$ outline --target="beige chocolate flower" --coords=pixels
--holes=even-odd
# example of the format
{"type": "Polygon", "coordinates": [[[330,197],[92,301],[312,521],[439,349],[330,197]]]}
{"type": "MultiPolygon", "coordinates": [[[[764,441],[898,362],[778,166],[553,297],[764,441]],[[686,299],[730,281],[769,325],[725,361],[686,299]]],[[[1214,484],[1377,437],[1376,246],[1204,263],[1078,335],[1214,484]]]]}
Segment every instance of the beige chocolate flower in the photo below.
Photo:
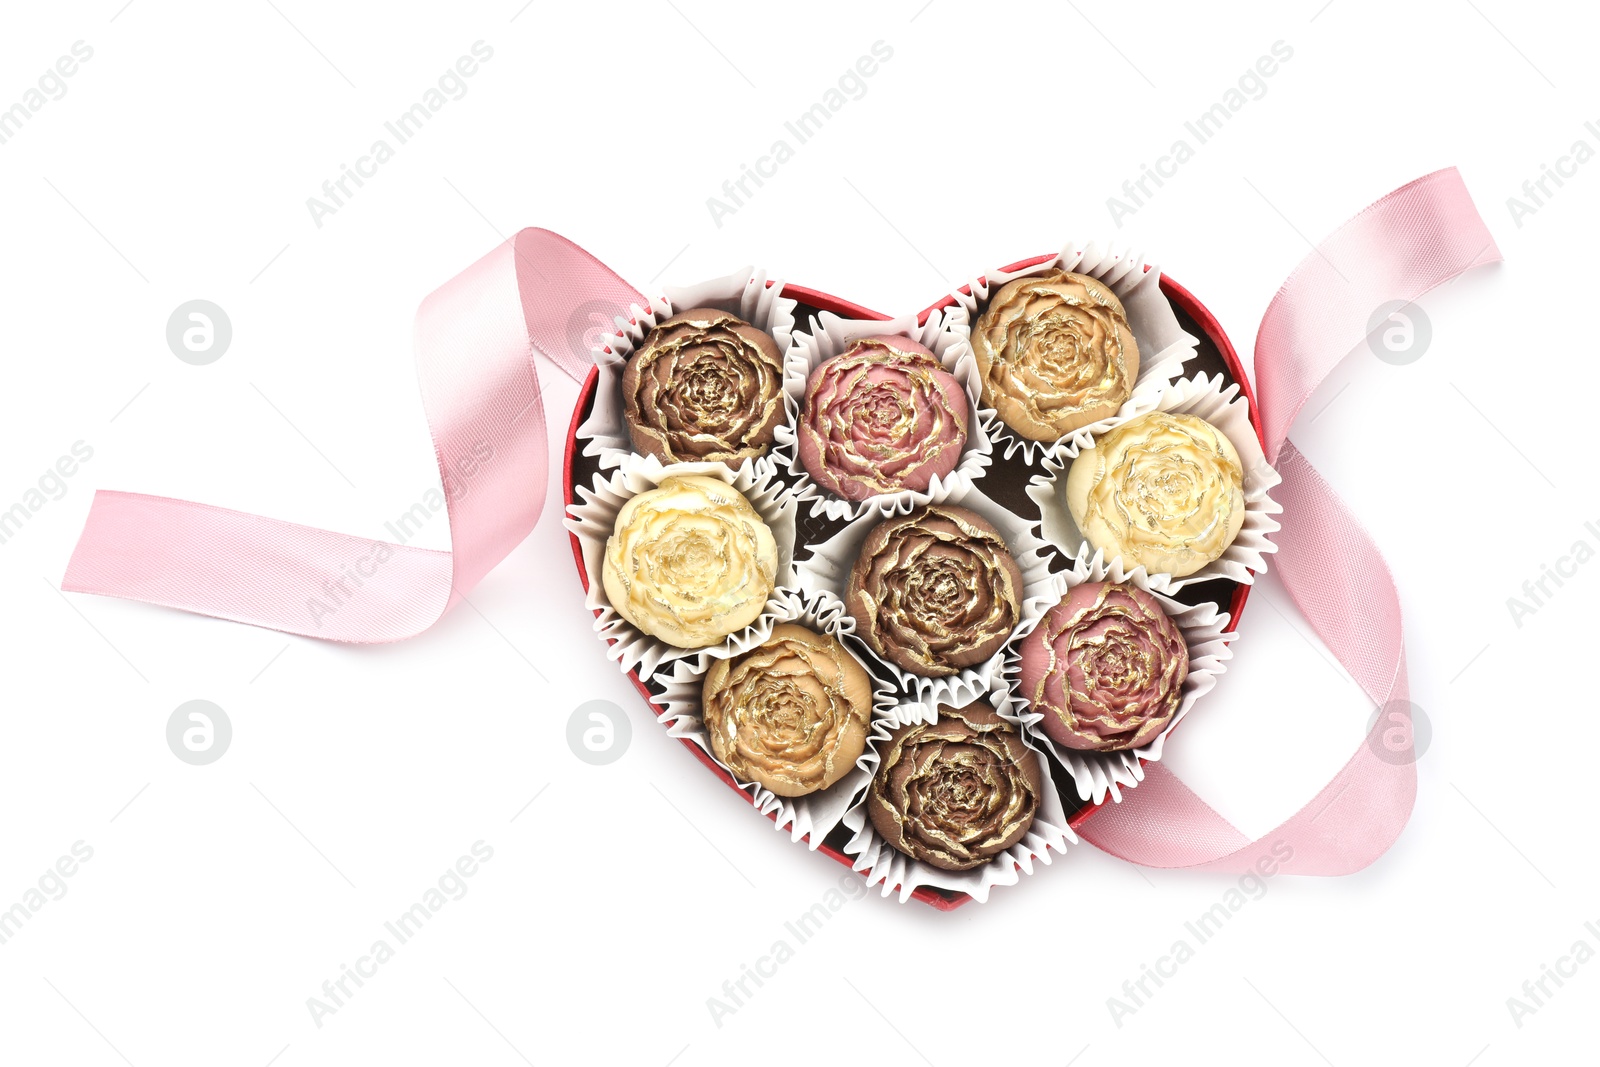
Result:
{"type": "Polygon", "coordinates": [[[1120,300],[1101,281],[1084,275],[1053,270],[1009,282],[995,293],[971,330],[971,344],[982,378],[981,404],[994,409],[1007,426],[1028,439],[1050,442],[1115,413],[1130,395],[1139,367],[1139,351],[1120,300]]]}
{"type": "Polygon", "coordinates": [[[864,750],[872,702],[871,678],[861,664],[832,636],[816,633],[799,624],[781,623],[765,643],[730,660],[716,660],[707,673],[703,688],[703,719],[714,755],[741,781],[758,783],[780,796],[794,797],[829,788],[850,771],[864,750]]]}
{"type": "Polygon", "coordinates": [[[1195,416],[1155,411],[1138,417],[1107,432],[1073,462],[1066,479],[1065,496],[1074,521],[1089,543],[1111,558],[1121,556],[1126,567],[1142,565],[1150,572],[1182,577],[1193,574],[1220,557],[1233,542],[1244,522],[1243,470],[1236,448],[1216,427],[1195,416]]]}
{"type": "Polygon", "coordinates": [[[782,369],[777,346],[770,336],[733,315],[712,309],[692,309],[667,318],[649,333],[627,364],[622,383],[625,416],[636,451],[656,456],[664,462],[722,461],[734,464],[765,453],[783,416],[782,369]]]}
{"type": "Polygon", "coordinates": [[[603,584],[611,606],[640,630],[679,648],[696,648],[714,644],[757,619],[774,587],[780,558],[772,532],[742,494],[720,479],[698,475],[675,475],[664,479],[658,488],[638,494],[623,505],[605,549],[603,584]]]}
{"type": "Polygon", "coordinates": [[[978,702],[959,709],[941,707],[935,724],[915,723],[899,727],[884,746],[881,763],[867,794],[868,815],[875,829],[892,847],[916,859],[945,870],[960,871],[981,866],[1025,837],[1036,815],[1043,787],[1039,757],[1025,745],[1015,727],[998,716],[986,703],[978,702]]]}
{"type": "Polygon", "coordinates": [[[989,659],[1004,643],[1020,619],[1022,575],[998,530],[973,511],[949,505],[934,505],[882,521],[869,532],[851,569],[846,603],[858,626],[858,635],[881,656],[905,670],[924,676],[946,676],[989,659]]]}

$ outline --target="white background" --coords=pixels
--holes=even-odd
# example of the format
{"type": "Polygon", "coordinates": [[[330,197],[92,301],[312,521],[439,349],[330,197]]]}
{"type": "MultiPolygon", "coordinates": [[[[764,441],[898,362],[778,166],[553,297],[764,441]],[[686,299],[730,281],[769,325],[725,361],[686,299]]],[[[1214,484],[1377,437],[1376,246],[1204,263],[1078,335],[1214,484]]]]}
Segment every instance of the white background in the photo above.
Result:
{"type": "MultiPolygon", "coordinates": [[[[1503,1064],[1589,1060],[1600,964],[1587,965],[1519,1028],[1505,1002],[1600,920],[1593,841],[1593,601],[1600,565],[1585,566],[1519,627],[1505,604],[1598,521],[1588,365],[1599,164],[1583,168],[1519,226],[1505,203],[1581,137],[1597,148],[1592,27],[1568,4],[1376,2],[1000,6],[942,0],[765,6],[692,0],[620,6],[513,0],[440,6],[99,0],[12,11],[0,40],[0,107],[10,106],[79,39],[94,55],[0,152],[5,383],[0,389],[0,509],[12,505],[79,439],[95,454],[0,552],[5,674],[0,770],[0,909],[17,902],[80,839],[94,855],[0,952],[0,1062],[86,1064],[567,1063],[1028,1062],[1091,1065],[1214,1059],[1276,1064],[1503,1064]],[[1393,850],[1364,873],[1339,880],[1276,878],[1135,1014],[1115,1025],[1106,1003],[1235,883],[1226,876],[1135,869],[1088,848],[951,915],[874,896],[850,904],[719,1028],[705,1003],[835,885],[844,869],[790,844],[667,738],[599,650],[554,510],[462,609],[413,642],[344,648],[141,605],[56,591],[96,486],[173,495],[375,537],[438,481],[411,368],[410,317],[420,297],[521,225],[566,233],[643,290],[720,275],[748,262],[892,314],[918,309],[968,275],[1087,236],[1139,245],[1213,309],[1248,359],[1260,313],[1312,241],[1394,186],[1458,164],[1507,259],[1424,298],[1433,344],[1406,367],[1357,351],[1309,405],[1294,437],[1385,547],[1406,609],[1413,696],[1432,724],[1413,822],[1393,850]],[[340,211],[315,226],[305,203],[481,39],[494,59],[340,211]],[[306,1005],[479,839],[495,851],[450,905],[319,1028],[306,1005]],[[815,138],[719,227],[705,203],[881,39],[894,54],[815,138]],[[1294,57],[1119,230],[1105,204],[1281,39],[1294,57]],[[195,297],[226,308],[235,339],[218,363],[190,367],[166,348],[168,314],[195,297]],[[224,707],[235,737],[218,763],[193,768],[167,750],[168,715],[196,697],[224,707]],[[609,766],[580,763],[564,739],[572,709],[594,698],[627,708],[632,746],[609,766]]],[[[1230,671],[1169,749],[1171,765],[1247,832],[1263,833],[1307,801],[1361,742],[1370,710],[1268,579],[1254,595],[1230,671]]],[[[422,541],[449,543],[440,518],[422,541]]]]}

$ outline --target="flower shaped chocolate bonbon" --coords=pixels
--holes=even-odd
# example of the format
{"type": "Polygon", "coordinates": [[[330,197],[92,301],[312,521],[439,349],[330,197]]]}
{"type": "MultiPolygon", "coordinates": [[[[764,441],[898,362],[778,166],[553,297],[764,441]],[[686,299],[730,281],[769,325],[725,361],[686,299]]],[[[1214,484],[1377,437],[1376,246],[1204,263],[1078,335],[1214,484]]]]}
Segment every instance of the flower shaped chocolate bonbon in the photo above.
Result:
{"type": "Polygon", "coordinates": [[[1196,416],[1153,411],[1111,429],[1074,460],[1066,478],[1065,496],[1072,518],[1087,541],[1110,558],[1120,556],[1127,567],[1144,566],[1148,572],[1181,577],[1196,573],[1223,554],[1238,535],[1245,519],[1242,466],[1236,449],[1220,430],[1196,416]]]}
{"type": "Polygon", "coordinates": [[[819,364],[810,374],[797,430],[799,457],[809,475],[829,492],[852,501],[905,490],[925,491],[934,476],[947,476],[956,466],[967,439],[968,399],[958,380],[944,369],[931,351],[906,337],[884,335],[858,339],[847,350],[819,364]]]}
{"type": "Polygon", "coordinates": [[[1089,582],[1073,587],[1062,601],[1047,611],[1033,631],[1020,641],[1021,696],[1043,717],[1037,727],[1057,743],[1078,750],[1107,751],[1136,748],[1148,743],[1164,729],[1178,709],[1190,664],[1184,636],[1152,594],[1125,583],[1089,582]]]}
{"type": "Polygon", "coordinates": [[[969,509],[935,504],[879,523],[868,533],[850,572],[846,603],[858,626],[858,633],[878,655],[909,672],[930,677],[946,676],[983,662],[999,650],[1020,620],[1022,576],[1001,535],[991,524],[969,509]]]}
{"type": "Polygon", "coordinates": [[[731,314],[713,309],[691,309],[669,317],[651,330],[629,360],[622,381],[624,410],[634,449],[667,462],[722,461],[733,464],[765,453],[784,414],[781,363],[776,342],[762,331],[731,314]]]}
{"type": "Polygon", "coordinates": [[[702,475],[674,475],[663,479],[658,488],[635,495],[621,508],[604,552],[603,585],[611,606],[638,629],[675,647],[688,649],[714,645],[758,618],[775,586],[780,556],[772,532],[739,490],[718,479],[702,475]]]}
{"type": "Polygon", "coordinates": [[[1139,369],[1139,350],[1120,300],[1103,282],[1088,276],[1053,269],[1041,274],[1015,279],[998,289],[971,329],[971,344],[982,379],[982,404],[995,410],[1006,425],[1027,439],[1050,442],[1115,413],[1128,398],[1139,369]]]}
{"type": "Polygon", "coordinates": [[[872,682],[866,670],[836,638],[793,623],[780,623],[766,642],[729,660],[715,660],[704,678],[702,719],[714,754],[741,781],[758,783],[780,796],[795,797],[830,787],[849,772],[864,750],[872,702],[872,682]]]}
{"type": "Polygon", "coordinates": [[[874,828],[891,846],[909,856],[943,870],[962,871],[981,866],[1025,837],[1038,809],[1043,784],[1039,757],[1025,745],[1018,730],[983,702],[956,709],[942,707],[935,723],[915,722],[898,727],[881,747],[881,761],[866,796],[868,815],[874,828]]]}

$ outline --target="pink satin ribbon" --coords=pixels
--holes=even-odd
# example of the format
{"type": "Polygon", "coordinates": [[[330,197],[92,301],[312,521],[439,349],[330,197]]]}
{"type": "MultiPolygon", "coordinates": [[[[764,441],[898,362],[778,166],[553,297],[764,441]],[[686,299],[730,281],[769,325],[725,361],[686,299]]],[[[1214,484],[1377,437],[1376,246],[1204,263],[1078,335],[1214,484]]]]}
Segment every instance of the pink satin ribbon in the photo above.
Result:
{"type": "MultiPolygon", "coordinates": [[[[416,371],[443,484],[452,551],[441,551],[347,535],[191,502],[130,493],[98,491],[61,588],[134,599],[307,636],[357,643],[397,641],[414,636],[434,624],[531,532],[543,506],[550,467],[546,424],[533,345],[557,368],[581,382],[592,366],[591,345],[614,318],[645,299],[581,248],[548,230],[524,229],[430,295],[418,310],[415,326],[416,371]]],[[[400,536],[411,535],[428,516],[425,503],[413,526],[401,520],[400,536]]]]}
{"type": "Polygon", "coordinates": [[[1389,194],[1343,225],[1295,269],[1269,306],[1257,336],[1255,367],[1267,452],[1284,478],[1275,496],[1284,508],[1273,568],[1313,629],[1383,714],[1347,764],[1310,802],[1269,834],[1252,841],[1211,808],[1161,763],[1147,765],[1145,780],[1116,804],[1103,805],[1078,831],[1085,840],[1123,859],[1153,867],[1192,867],[1244,874],[1269,856],[1279,868],[1298,874],[1341,875],[1360,870],[1386,852],[1406,825],[1416,796],[1416,772],[1409,745],[1385,749],[1383,734],[1403,720],[1409,738],[1410,712],[1400,605],[1395,583],[1379,550],[1331,488],[1287,438],[1290,425],[1320,383],[1367,336],[1369,315],[1386,301],[1411,301],[1466,270],[1501,258],[1456,169],[1436,171],[1389,194]]]}
{"type": "MultiPolygon", "coordinates": [[[[443,483],[453,549],[447,552],[341,534],[205,505],[123,492],[98,491],[62,589],[123,597],[324,639],[366,643],[410,638],[435,623],[532,530],[543,503],[550,465],[535,350],[579,382],[593,365],[588,350],[614,317],[644,298],[586,252],[548,230],[522,230],[427,298],[416,320],[416,368],[443,483]]],[[[1463,271],[1501,258],[1454,169],[1431,174],[1388,195],[1341,228],[1296,269],[1268,309],[1258,337],[1256,363],[1267,449],[1285,479],[1277,494],[1286,515],[1275,565],[1288,591],[1316,631],[1379,707],[1403,700],[1408,692],[1398,596],[1382,556],[1333,492],[1286,438],[1294,417],[1328,372],[1365,337],[1368,315],[1384,301],[1413,299],[1463,271]]],[[[1389,847],[1407,822],[1416,791],[1411,761],[1383,760],[1365,743],[1333,781],[1276,831],[1252,843],[1159,763],[1148,765],[1144,782],[1085,821],[1079,835],[1108,852],[1147,866],[1249,871],[1275,844],[1291,846],[1293,873],[1341,875],[1364,867],[1389,847]]],[[[1373,737],[1395,724],[1381,715],[1373,737]]]]}

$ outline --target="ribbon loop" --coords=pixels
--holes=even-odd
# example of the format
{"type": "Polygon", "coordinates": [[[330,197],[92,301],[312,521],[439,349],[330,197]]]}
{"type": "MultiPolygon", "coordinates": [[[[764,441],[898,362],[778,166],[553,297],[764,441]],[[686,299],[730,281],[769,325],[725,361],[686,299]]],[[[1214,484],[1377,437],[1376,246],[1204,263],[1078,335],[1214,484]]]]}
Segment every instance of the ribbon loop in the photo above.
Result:
{"type": "Polygon", "coordinates": [[[1284,512],[1276,559],[1281,582],[1316,632],[1377,707],[1386,709],[1348,763],[1306,806],[1266,836],[1252,842],[1159,764],[1148,765],[1145,780],[1115,805],[1104,805],[1079,829],[1083,839],[1121,858],[1152,867],[1195,867],[1244,874],[1269,855],[1296,874],[1343,875],[1362,869],[1388,850],[1408,821],[1417,788],[1412,753],[1385,750],[1382,737],[1397,715],[1410,721],[1399,593],[1379,549],[1329,486],[1287,438],[1289,428],[1319,383],[1366,336],[1371,312],[1390,300],[1410,301],[1470,268],[1502,258],[1455,168],[1424,176],[1381,199],[1341,227],[1297,267],[1269,305],[1257,336],[1255,364],[1267,451],[1284,479],[1278,493],[1284,512]]]}
{"type": "Polygon", "coordinates": [[[1267,456],[1274,464],[1301,409],[1327,375],[1368,335],[1370,314],[1386,301],[1411,301],[1473,267],[1499,261],[1501,256],[1455,167],[1424,176],[1388,194],[1351,219],[1307,256],[1286,279],[1265,313],[1256,338],[1255,367],[1267,456]]]}
{"type": "Polygon", "coordinates": [[[414,326],[417,374],[443,487],[391,527],[399,542],[358,537],[187,501],[120,492],[98,491],[61,588],[134,599],[307,636],[361,644],[402,640],[431,627],[533,530],[543,503],[549,467],[547,429],[533,344],[548,362],[579,381],[588,373],[591,330],[644,298],[578,246],[549,231],[525,228],[423,300],[414,326]],[[447,512],[452,550],[421,549],[406,542],[441,509],[447,512]]]}

